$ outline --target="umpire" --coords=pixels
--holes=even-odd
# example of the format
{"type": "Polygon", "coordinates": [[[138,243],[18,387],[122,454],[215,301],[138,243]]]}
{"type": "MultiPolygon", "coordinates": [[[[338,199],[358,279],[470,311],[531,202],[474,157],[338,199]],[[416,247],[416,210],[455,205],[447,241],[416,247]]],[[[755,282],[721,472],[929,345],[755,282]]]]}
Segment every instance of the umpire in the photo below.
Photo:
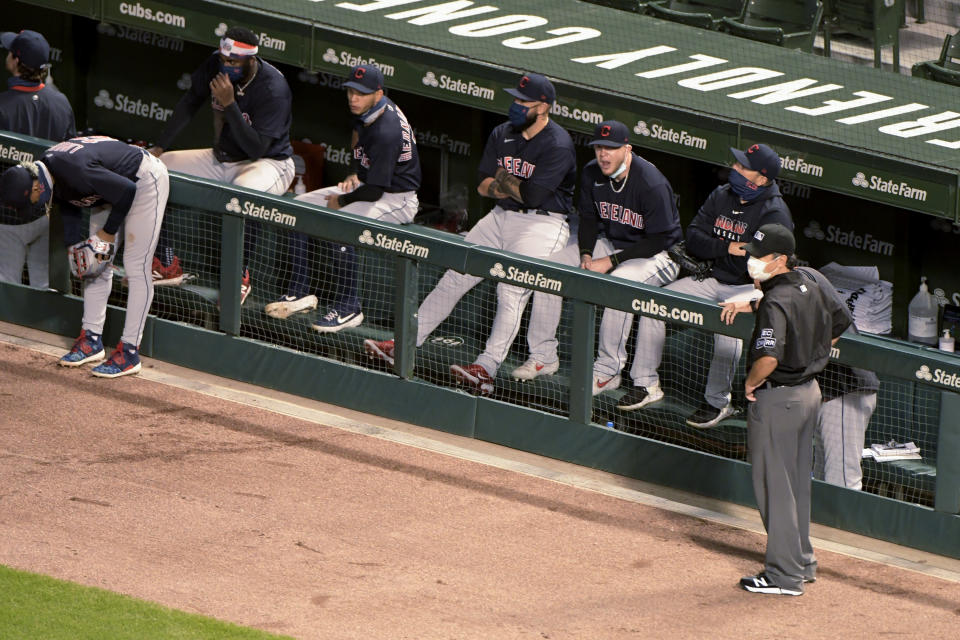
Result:
{"type": "Polygon", "coordinates": [[[745,392],[748,402],[748,442],[755,495],[768,538],[764,570],[757,575],[741,578],[740,585],[750,592],[802,596],[805,582],[815,581],[816,562],[809,536],[812,453],[812,441],[821,401],[821,392],[815,377],[827,364],[832,345],[850,324],[850,319],[836,299],[823,294],[815,282],[792,270],[796,262],[794,236],[785,226],[775,223],[761,226],[744,249],[748,255],[748,272],[762,291],[750,344],[745,392]]]}

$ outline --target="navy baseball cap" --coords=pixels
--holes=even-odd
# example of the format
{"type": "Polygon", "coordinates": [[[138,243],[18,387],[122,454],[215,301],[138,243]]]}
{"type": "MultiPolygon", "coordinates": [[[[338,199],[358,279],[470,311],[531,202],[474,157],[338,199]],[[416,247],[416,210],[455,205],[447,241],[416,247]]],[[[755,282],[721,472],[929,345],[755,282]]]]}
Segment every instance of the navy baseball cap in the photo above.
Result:
{"type": "Polygon", "coordinates": [[[35,31],[23,30],[19,33],[7,32],[0,34],[0,45],[7,49],[24,65],[32,69],[40,69],[49,63],[50,47],[43,35],[35,31]]]}
{"type": "Polygon", "coordinates": [[[522,76],[519,81],[516,89],[507,88],[506,92],[512,96],[524,101],[539,101],[551,104],[554,102],[556,95],[555,89],[551,82],[544,76],[536,73],[527,73],[522,76]]]}
{"type": "Polygon", "coordinates": [[[368,64],[353,67],[348,79],[342,86],[352,88],[363,94],[369,94],[382,89],[384,84],[382,72],[376,65],[368,64]]]}
{"type": "Polygon", "coordinates": [[[793,233],[783,225],[778,223],[770,223],[761,226],[755,233],[751,241],[743,246],[744,251],[755,258],[759,258],[774,253],[790,256],[794,254],[796,247],[796,243],[793,233]]]}
{"type": "Polygon", "coordinates": [[[598,145],[602,146],[619,148],[629,143],[629,132],[625,124],[611,119],[598,124],[594,131],[593,138],[589,143],[590,146],[598,145]]]}
{"type": "Polygon", "coordinates": [[[32,207],[30,196],[33,186],[34,178],[28,170],[20,164],[9,168],[0,175],[0,202],[19,211],[23,211],[32,207]]]}
{"type": "Polygon", "coordinates": [[[738,162],[746,168],[758,172],[771,180],[775,179],[779,173],[781,168],[781,160],[777,153],[771,148],[764,144],[755,144],[748,147],[744,152],[732,147],[729,149],[738,162]]]}

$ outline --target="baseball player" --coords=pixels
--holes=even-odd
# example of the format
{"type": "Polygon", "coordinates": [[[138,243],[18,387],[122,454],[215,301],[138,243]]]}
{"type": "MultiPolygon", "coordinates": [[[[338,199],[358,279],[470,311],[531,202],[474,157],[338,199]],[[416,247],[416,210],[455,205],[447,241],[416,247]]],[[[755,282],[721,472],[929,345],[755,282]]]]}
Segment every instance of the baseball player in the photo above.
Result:
{"type": "MultiPolygon", "coordinates": [[[[667,254],[666,249],[683,239],[673,190],[668,180],[653,164],[632,152],[627,126],[617,121],[605,121],[596,126],[591,143],[596,157],[582,169],[578,204],[579,226],[577,241],[550,256],[550,260],[600,273],[608,273],[631,281],[661,286],[671,283],[676,277],[680,268],[667,254]]],[[[561,314],[562,298],[536,291],[528,331],[531,357],[512,372],[514,378],[524,380],[555,373],[559,365],[556,334],[561,314]]],[[[621,371],[627,360],[626,342],[633,324],[633,314],[607,308],[602,317],[597,359],[594,364],[593,395],[619,387],[621,371]]]]}
{"type": "MultiPolygon", "coordinates": [[[[496,199],[496,206],[467,233],[466,241],[538,258],[545,258],[566,245],[569,235],[567,213],[571,210],[575,176],[575,151],[570,135],[548,117],[555,98],[555,86],[543,75],[528,73],[521,77],[517,87],[505,90],[515,98],[509,110],[509,120],[495,128],[489,137],[478,169],[480,195],[496,199]]],[[[496,374],[519,330],[520,319],[531,290],[500,282],[497,287],[497,311],[485,349],[472,364],[450,366],[455,381],[483,394],[493,393],[496,374]]],[[[422,345],[428,335],[448,316],[462,296],[483,278],[448,270],[419,307],[417,346],[422,345]]],[[[394,342],[365,340],[365,349],[369,355],[393,363],[394,342]]]]}
{"type": "MultiPolygon", "coordinates": [[[[831,347],[851,323],[850,315],[839,300],[821,291],[815,280],[792,269],[796,264],[794,238],[791,230],[780,224],[764,224],[756,231],[751,242],[742,247],[749,256],[748,271],[764,294],[758,304],[748,359],[748,371],[744,391],[749,404],[747,419],[749,452],[755,496],[768,537],[764,570],[740,580],[740,586],[749,592],[795,596],[804,593],[804,584],[816,580],[817,563],[809,537],[812,441],[821,403],[821,393],[816,377],[828,363],[831,347]]],[[[725,306],[720,318],[729,322],[731,311],[725,306]]]]}
{"type": "MultiPolygon", "coordinates": [[[[191,75],[191,86],[178,103],[151,153],[162,158],[168,169],[278,195],[283,194],[293,179],[294,167],[289,136],[292,102],[290,89],[281,72],[258,56],[258,37],[245,27],[231,27],[221,40],[219,48],[191,75]],[[165,152],[203,103],[209,99],[213,109],[215,134],[213,148],[165,152]]],[[[260,227],[258,222],[247,222],[244,247],[244,263],[241,290],[241,305],[251,292],[249,265],[260,227]]],[[[166,239],[161,238],[158,254],[159,267],[169,267],[174,261],[173,251],[166,239]]],[[[171,275],[160,268],[159,272],[162,279],[171,275]]]]}
{"type": "MultiPolygon", "coordinates": [[[[686,277],[669,284],[664,288],[721,302],[737,294],[753,291],[753,280],[747,272],[747,257],[742,247],[761,225],[777,222],[792,230],[792,217],[775,180],[781,168],[780,157],[768,145],[756,144],[743,151],[731,148],[734,159],[727,183],[714,189],[686,230],[686,249],[698,259],[713,260],[710,276],[702,280],[686,277]]],[[[704,401],[686,423],[696,428],[710,428],[737,412],[731,401],[731,390],[734,373],[741,354],[742,342],[735,338],[715,333],[713,354],[706,385],[704,401]]],[[[619,408],[626,411],[643,408],[664,398],[656,368],[660,365],[666,330],[665,322],[644,316],[639,319],[637,342],[639,346],[631,372],[635,388],[621,400],[619,408]]]]}
{"type": "Polygon", "coordinates": [[[101,337],[113,281],[112,261],[117,249],[124,242],[123,259],[128,285],[127,309],[121,341],[107,360],[92,370],[94,376],[111,378],[137,373],[140,369],[139,346],[153,295],[153,282],[150,264],[156,246],[169,191],[168,173],[163,163],[140,148],[103,136],[73,138],[51,147],[37,163],[22,163],[7,170],[0,178],[0,196],[8,205],[22,209],[38,204],[47,206],[55,199],[62,216],[72,274],[83,279],[83,305],[82,330],[72,349],[59,360],[60,365],[74,367],[103,360],[105,355],[101,337]],[[83,232],[81,207],[101,207],[90,216],[89,237],[83,232]]]}
{"type": "MultiPolygon", "coordinates": [[[[400,108],[384,94],[383,76],[377,65],[366,64],[353,67],[345,84],[348,106],[355,119],[352,147],[355,171],[336,186],[320,189],[298,196],[298,200],[379,220],[402,224],[411,223],[419,207],[416,192],[420,185],[421,172],[414,132],[400,108]]],[[[311,326],[318,332],[329,333],[360,325],[364,319],[358,295],[358,273],[355,247],[326,244],[334,260],[333,269],[337,290],[333,306],[311,326]]],[[[284,318],[297,311],[307,311],[317,304],[316,296],[291,291],[276,302],[267,305],[265,311],[269,316],[284,318]]],[[[294,272],[304,272],[304,268],[294,264],[294,272]]]]}
{"type": "MultiPolygon", "coordinates": [[[[4,63],[11,76],[8,80],[9,89],[0,94],[0,129],[60,142],[76,135],[74,114],[67,98],[54,87],[45,83],[48,73],[50,48],[44,37],[37,31],[24,30],[18,33],[0,33],[0,45],[9,50],[4,63]]],[[[35,207],[22,216],[16,215],[10,210],[0,210],[0,281],[20,283],[24,264],[27,264],[30,286],[47,289],[49,282],[49,220],[44,207],[35,207]]]]}

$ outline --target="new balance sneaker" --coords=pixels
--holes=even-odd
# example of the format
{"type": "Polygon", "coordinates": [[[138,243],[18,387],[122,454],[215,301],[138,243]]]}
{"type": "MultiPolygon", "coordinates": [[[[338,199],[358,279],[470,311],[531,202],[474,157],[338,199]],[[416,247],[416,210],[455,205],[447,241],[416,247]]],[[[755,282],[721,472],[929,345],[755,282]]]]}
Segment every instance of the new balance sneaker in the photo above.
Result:
{"type": "Polygon", "coordinates": [[[355,312],[344,314],[332,307],[322,318],[313,323],[312,328],[321,333],[332,333],[337,332],[343,329],[359,326],[364,319],[363,313],[359,310],[355,312]]]}
{"type": "Polygon", "coordinates": [[[184,274],[177,256],[174,256],[170,266],[164,266],[159,258],[154,255],[152,266],[152,280],[154,286],[176,286],[181,284],[184,279],[184,274]]]}
{"type": "Polygon", "coordinates": [[[307,295],[299,297],[295,295],[282,295],[277,302],[268,303],[265,307],[265,312],[268,316],[279,319],[284,319],[296,313],[306,313],[318,307],[318,298],[314,295],[307,295]]]}
{"type": "Polygon", "coordinates": [[[531,380],[541,375],[551,375],[556,373],[559,368],[559,361],[549,364],[545,364],[532,357],[512,371],[512,377],[517,380],[531,380]]]}
{"type": "Polygon", "coordinates": [[[621,381],[621,377],[619,374],[611,377],[605,377],[594,373],[593,377],[592,392],[594,396],[598,395],[603,392],[619,388],[621,381]]]}
{"type": "Polygon", "coordinates": [[[450,370],[452,375],[459,384],[469,388],[483,395],[490,395],[494,390],[494,380],[484,368],[478,364],[472,364],[468,365],[451,365],[450,370]]]}
{"type": "Polygon", "coordinates": [[[240,288],[240,304],[242,307],[252,290],[252,287],[248,268],[244,270],[240,288]]]}
{"type": "Polygon", "coordinates": [[[138,349],[136,346],[120,341],[108,360],[92,369],[92,375],[105,378],[114,378],[138,373],[141,369],[141,364],[138,353],[138,349]]]}
{"type": "Polygon", "coordinates": [[[71,350],[60,359],[58,364],[62,366],[75,367],[88,363],[99,362],[105,358],[105,352],[102,341],[101,336],[82,329],[80,336],[76,340],[71,350]]]}
{"type": "Polygon", "coordinates": [[[395,344],[394,340],[377,341],[367,338],[364,342],[364,349],[369,357],[379,359],[392,366],[394,363],[394,354],[395,344]]]}
{"type": "Polygon", "coordinates": [[[738,413],[738,410],[732,406],[729,402],[722,408],[716,408],[704,401],[692,416],[686,420],[686,424],[698,428],[710,428],[716,425],[723,420],[738,413]]]}
{"type": "Polygon", "coordinates": [[[622,397],[618,403],[618,408],[624,411],[630,411],[637,410],[663,399],[664,395],[659,383],[657,383],[649,387],[635,386],[622,397]]]}
{"type": "Polygon", "coordinates": [[[803,595],[803,589],[795,589],[777,586],[768,578],[764,572],[762,572],[754,576],[749,576],[741,578],[740,585],[745,590],[756,593],[797,596],[803,595]]]}

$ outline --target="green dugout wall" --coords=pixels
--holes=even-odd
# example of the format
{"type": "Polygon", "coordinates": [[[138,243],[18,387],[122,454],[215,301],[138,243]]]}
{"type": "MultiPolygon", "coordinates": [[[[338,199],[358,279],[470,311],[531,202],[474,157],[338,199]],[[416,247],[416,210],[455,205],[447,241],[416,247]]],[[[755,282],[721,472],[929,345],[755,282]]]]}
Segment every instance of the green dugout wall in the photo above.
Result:
{"type": "MultiPolygon", "coordinates": [[[[379,63],[426,146],[446,147],[458,181],[468,184],[473,213],[483,205],[473,194],[473,168],[485,138],[479,131],[505,111],[509,100],[501,89],[514,83],[518,69],[544,70],[557,82],[560,98],[554,117],[581,141],[599,117],[620,119],[633,126],[635,146],[663,167],[680,192],[684,222],[688,222],[700,200],[721,178],[715,167],[728,162],[726,147],[761,140],[773,143],[786,158],[787,196],[796,217],[800,253],[817,266],[831,259],[850,264],[876,264],[897,289],[897,325],[922,273],[954,303],[960,293],[960,280],[946,259],[956,240],[959,119],[949,108],[959,103],[956,89],[794,52],[714,34],[570,0],[473,3],[456,12],[437,14],[435,1],[273,2],[268,16],[251,2],[139,2],[43,0],[11,3],[0,29],[20,29],[33,17],[40,18],[62,61],[55,67],[56,82],[71,96],[81,123],[121,137],[151,140],[183,89],[177,83],[196,67],[227,23],[252,24],[264,39],[263,55],[283,68],[296,95],[294,135],[328,143],[327,171],[335,176],[347,146],[348,123],[338,78],[360,60],[379,63]],[[593,31],[601,35],[557,44],[556,39],[593,31]],[[825,111],[815,115],[786,107],[825,111]]],[[[361,410],[383,402],[383,414],[450,430],[446,411],[469,417],[454,428],[461,433],[747,503],[752,499],[744,464],[587,426],[588,398],[572,399],[569,420],[433,387],[419,380],[390,377],[235,337],[238,319],[223,318],[218,333],[152,320],[144,352],[202,369],[209,349],[251,359],[257,371],[240,373],[254,382],[336,402],[352,396],[361,410]],[[321,392],[303,381],[316,375],[344,381],[321,392]]],[[[938,465],[935,509],[819,485],[816,520],[956,556],[957,465],[938,465]]],[[[841,359],[898,375],[927,368],[949,379],[951,356],[880,340],[841,345],[841,359]],[[877,359],[858,360],[858,351],[898,357],[882,367],[877,359]]],[[[76,300],[4,285],[0,299],[5,318],[73,335],[79,313],[76,300]]],[[[591,282],[585,304],[640,295],[591,282]]],[[[946,423],[938,437],[941,460],[956,460],[956,426],[946,423]]],[[[8,161],[37,150],[21,139],[3,138],[0,155],[8,161]]],[[[188,205],[212,193],[191,183],[175,187],[175,200],[188,205]]],[[[209,125],[198,117],[180,140],[210,140],[209,125]]],[[[438,263],[459,268],[479,265],[456,253],[438,263]]],[[[955,393],[944,393],[942,416],[956,416],[955,393]]],[[[355,238],[358,227],[344,233],[343,240],[355,238]]],[[[298,215],[310,233],[310,215],[298,215]]],[[[218,191],[214,201],[238,194],[218,191]]]]}

